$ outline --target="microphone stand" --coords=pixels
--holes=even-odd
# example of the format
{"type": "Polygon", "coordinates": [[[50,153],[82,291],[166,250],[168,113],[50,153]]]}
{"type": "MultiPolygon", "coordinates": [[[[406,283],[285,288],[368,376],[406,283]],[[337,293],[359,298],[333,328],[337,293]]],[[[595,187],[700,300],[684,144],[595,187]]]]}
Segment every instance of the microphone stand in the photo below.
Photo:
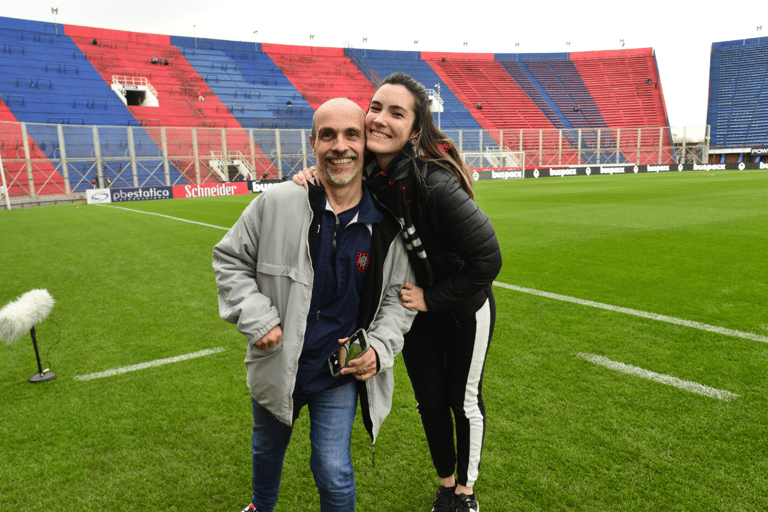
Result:
{"type": "Polygon", "coordinates": [[[55,373],[48,371],[46,368],[45,372],[42,367],[37,344],[35,332],[35,328],[33,325],[30,331],[37,360],[38,368],[39,373],[34,375],[28,379],[29,382],[36,383],[49,381],[55,379],[56,377],[55,373]]]}

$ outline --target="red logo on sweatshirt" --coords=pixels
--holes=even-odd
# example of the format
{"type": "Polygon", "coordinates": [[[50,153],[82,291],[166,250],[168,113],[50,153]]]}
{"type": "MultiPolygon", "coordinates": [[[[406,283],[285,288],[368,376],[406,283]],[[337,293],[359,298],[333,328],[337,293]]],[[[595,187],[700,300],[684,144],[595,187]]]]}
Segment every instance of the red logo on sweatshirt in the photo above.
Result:
{"type": "Polygon", "coordinates": [[[366,252],[358,252],[356,258],[356,263],[357,269],[360,273],[366,271],[370,263],[370,253],[366,252]]]}

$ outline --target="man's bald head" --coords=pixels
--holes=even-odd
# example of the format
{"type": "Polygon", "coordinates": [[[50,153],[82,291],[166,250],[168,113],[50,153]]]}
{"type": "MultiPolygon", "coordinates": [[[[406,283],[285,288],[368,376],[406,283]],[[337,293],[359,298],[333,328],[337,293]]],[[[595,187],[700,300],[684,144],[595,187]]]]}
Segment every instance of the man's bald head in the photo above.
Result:
{"type": "Polygon", "coordinates": [[[317,158],[317,167],[320,172],[319,178],[326,187],[335,185],[342,186],[355,183],[361,183],[365,152],[365,113],[357,104],[346,98],[336,98],[326,102],[318,108],[313,117],[313,127],[310,139],[314,154],[317,158]]]}
{"type": "Polygon", "coordinates": [[[351,100],[347,98],[340,97],[331,99],[322,104],[314,113],[312,126],[311,137],[316,140],[317,134],[317,125],[318,115],[322,116],[329,111],[342,111],[348,109],[352,111],[359,111],[361,118],[361,126],[364,132],[365,112],[361,107],[351,100]]]}

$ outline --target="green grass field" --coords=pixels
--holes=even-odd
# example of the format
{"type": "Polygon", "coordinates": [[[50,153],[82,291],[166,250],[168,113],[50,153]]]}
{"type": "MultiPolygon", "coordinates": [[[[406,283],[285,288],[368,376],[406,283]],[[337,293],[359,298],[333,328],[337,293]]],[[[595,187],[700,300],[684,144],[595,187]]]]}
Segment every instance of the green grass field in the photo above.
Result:
{"type": "MultiPolygon", "coordinates": [[[[0,350],[0,511],[236,511],[249,502],[251,411],[244,370],[245,341],[232,325],[219,320],[210,249],[234,222],[252,196],[120,204],[116,206],[70,205],[0,212],[0,307],[32,288],[46,288],[57,301],[50,316],[36,328],[42,356],[58,379],[45,384],[27,383],[37,366],[29,335],[0,350]],[[207,350],[222,349],[211,355],[92,380],[74,377],[207,350]]],[[[475,488],[483,511],[763,511],[768,496],[768,343],[495,286],[497,323],[483,381],[488,423],[481,476],[475,488]],[[729,401],[702,395],[588,362],[576,354],[590,354],[738,395],[729,401]]],[[[498,282],[743,332],[768,340],[768,174],[762,171],[717,171],[477,183],[478,201],[496,225],[505,263],[498,282]]],[[[360,512],[428,511],[437,484],[404,366],[398,359],[394,408],[379,434],[374,466],[359,416],[352,441],[360,512]]],[[[308,415],[302,411],[287,456],[277,511],[320,510],[309,466],[308,415]]]]}

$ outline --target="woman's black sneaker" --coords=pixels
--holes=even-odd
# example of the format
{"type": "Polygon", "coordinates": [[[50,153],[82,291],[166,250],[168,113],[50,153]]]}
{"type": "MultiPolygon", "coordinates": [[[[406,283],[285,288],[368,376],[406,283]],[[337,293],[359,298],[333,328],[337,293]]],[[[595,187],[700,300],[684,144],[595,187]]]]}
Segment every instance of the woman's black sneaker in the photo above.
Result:
{"type": "Polygon", "coordinates": [[[476,496],[474,493],[470,495],[462,494],[456,495],[453,502],[453,507],[452,511],[459,512],[479,512],[479,505],[476,498],[476,496]]]}
{"type": "Polygon", "coordinates": [[[441,485],[437,491],[433,504],[432,512],[452,512],[452,505],[455,494],[455,486],[447,487],[441,485]]]}

